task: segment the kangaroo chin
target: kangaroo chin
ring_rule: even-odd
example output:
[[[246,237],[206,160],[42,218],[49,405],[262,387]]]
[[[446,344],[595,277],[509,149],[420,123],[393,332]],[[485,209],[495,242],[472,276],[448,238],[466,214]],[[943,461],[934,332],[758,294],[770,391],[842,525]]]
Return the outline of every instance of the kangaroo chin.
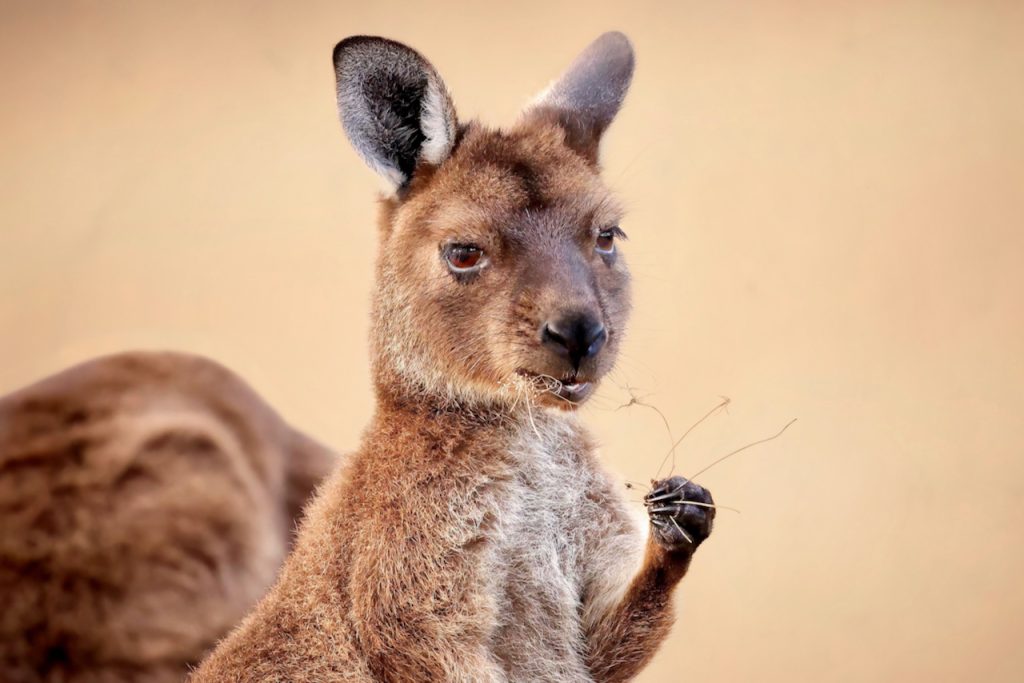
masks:
[[[376,410],[358,449],[320,489],[301,526],[296,545],[269,594],[193,675],[193,683],[279,681],[300,683],[354,681],[625,681],[639,672],[665,637],[672,621],[671,591],[688,569],[694,550],[710,533],[714,512],[708,492],[691,482],[663,481],[649,520],[638,520],[614,481],[599,464],[592,439],[574,414],[615,363],[629,311],[629,274],[621,251],[623,211],[600,177],[598,145],[625,98],[634,66],[633,48],[622,33],[599,36],[510,128],[499,130],[457,119],[452,99],[434,67],[410,47],[382,38],[356,36],[340,42],[333,53],[341,124],[357,151],[390,185],[382,204],[371,341]]]

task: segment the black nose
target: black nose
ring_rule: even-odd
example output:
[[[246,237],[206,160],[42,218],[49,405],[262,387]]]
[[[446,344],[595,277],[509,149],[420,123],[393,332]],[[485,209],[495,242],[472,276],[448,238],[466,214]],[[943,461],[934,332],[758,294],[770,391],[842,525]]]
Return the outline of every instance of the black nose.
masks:
[[[602,323],[592,316],[584,314],[570,316],[547,322],[541,328],[541,342],[557,353],[569,359],[574,369],[578,370],[582,361],[597,354],[607,339],[607,333]]]

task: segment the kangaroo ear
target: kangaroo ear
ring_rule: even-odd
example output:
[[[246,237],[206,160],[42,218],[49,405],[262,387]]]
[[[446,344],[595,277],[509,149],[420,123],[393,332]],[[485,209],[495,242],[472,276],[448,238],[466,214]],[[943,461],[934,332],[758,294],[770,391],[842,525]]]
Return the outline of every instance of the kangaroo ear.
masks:
[[[379,37],[355,36],[344,40],[335,47],[333,54],[337,83],[337,101],[342,125],[353,146],[372,169],[386,178],[397,189],[406,184],[420,163],[440,165],[450,153],[455,140],[457,122],[451,98],[433,66],[414,50],[400,43]]]
[[[598,148],[601,136],[613,119],[621,106],[631,81],[634,68],[634,54],[630,41],[621,32],[609,32],[600,36],[583,51],[557,80],[536,98],[528,110],[528,115],[555,117],[565,130],[567,143],[596,165]]]

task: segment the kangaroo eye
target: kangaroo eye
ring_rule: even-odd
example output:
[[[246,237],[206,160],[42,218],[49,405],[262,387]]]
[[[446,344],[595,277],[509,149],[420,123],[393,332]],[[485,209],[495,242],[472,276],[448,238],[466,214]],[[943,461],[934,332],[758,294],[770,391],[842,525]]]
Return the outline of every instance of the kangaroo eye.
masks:
[[[615,238],[620,237],[625,238],[625,234],[618,226],[600,231],[596,240],[595,250],[604,255],[608,255],[614,252],[615,246]]]
[[[478,247],[474,245],[450,245],[445,251],[445,258],[451,270],[457,273],[464,273],[476,269],[483,265],[483,251]]]

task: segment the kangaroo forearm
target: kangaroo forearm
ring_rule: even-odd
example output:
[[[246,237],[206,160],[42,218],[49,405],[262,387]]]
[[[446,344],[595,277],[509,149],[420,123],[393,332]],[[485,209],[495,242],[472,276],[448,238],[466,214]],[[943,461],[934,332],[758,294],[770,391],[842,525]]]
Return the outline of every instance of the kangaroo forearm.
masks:
[[[644,564],[618,605],[596,624],[588,636],[588,666],[595,681],[599,683],[615,683],[631,679],[648,662],[668,633],[673,622],[672,591],[685,574],[690,562],[691,553],[672,553],[658,546],[654,541],[649,541]]]

